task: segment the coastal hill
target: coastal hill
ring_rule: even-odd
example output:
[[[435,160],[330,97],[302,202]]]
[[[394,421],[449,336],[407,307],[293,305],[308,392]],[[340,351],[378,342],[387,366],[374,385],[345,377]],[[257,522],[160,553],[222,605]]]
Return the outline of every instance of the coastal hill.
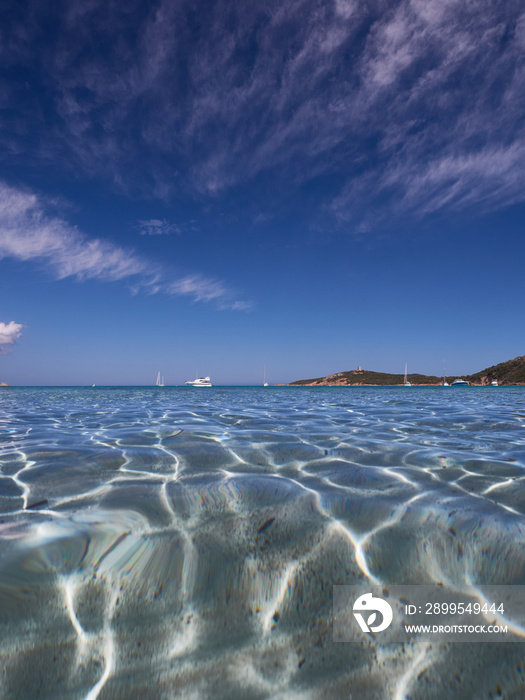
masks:
[[[497,380],[500,385],[525,385],[525,356],[520,356],[513,359],[488,368],[481,371],[466,378],[473,384],[482,385],[490,384],[492,380]]]
[[[393,386],[404,385],[404,374],[392,374],[360,369],[341,372],[318,378],[294,381],[288,386]],[[489,385],[496,379],[500,385],[525,385],[525,356],[521,356],[512,360],[493,366],[471,375],[453,376],[447,376],[447,380],[450,384],[457,378],[464,378],[472,385],[484,386]],[[408,381],[415,386],[426,386],[441,385],[442,377],[417,374],[408,374]]]

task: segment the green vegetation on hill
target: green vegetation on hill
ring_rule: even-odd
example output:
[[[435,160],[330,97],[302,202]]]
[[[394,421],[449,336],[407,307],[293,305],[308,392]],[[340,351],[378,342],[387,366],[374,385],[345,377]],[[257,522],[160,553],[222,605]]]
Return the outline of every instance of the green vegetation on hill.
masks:
[[[379,386],[402,385],[404,381],[404,374],[393,374],[364,370],[353,370],[311,379],[293,381],[289,386],[322,385],[346,386],[373,385]],[[463,378],[473,385],[488,385],[496,379],[500,385],[525,384],[525,356],[521,356],[514,359],[491,367],[471,375],[464,375]],[[408,374],[408,380],[413,386],[422,385],[442,384],[442,377],[417,374]],[[450,383],[458,377],[450,376],[446,379]]]
[[[295,381],[290,384],[294,386],[329,383],[336,385],[377,385],[382,386],[403,384],[404,380],[404,374],[393,374],[364,370],[354,370],[352,371],[342,372],[327,376],[313,379]],[[408,380],[412,385],[425,384],[437,384],[441,382],[441,378],[436,376],[428,376],[420,374],[408,374]]]
[[[499,384],[525,384],[525,356],[520,356],[513,359],[488,368],[464,378],[475,384],[490,384],[491,381],[497,380]]]

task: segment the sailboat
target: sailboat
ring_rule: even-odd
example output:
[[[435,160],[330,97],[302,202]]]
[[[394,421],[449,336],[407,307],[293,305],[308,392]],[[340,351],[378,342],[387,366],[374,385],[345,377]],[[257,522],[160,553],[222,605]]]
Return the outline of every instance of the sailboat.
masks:
[[[266,380],[266,368],[264,364],[264,374],[263,383],[263,387],[267,387],[268,386],[268,382]]]
[[[407,373],[407,364],[405,364],[404,382],[404,386],[412,386],[410,382],[408,382]]]
[[[451,386],[447,383],[445,373],[445,361],[443,361],[443,379],[442,386],[444,387],[448,387]]]
[[[159,370],[157,377],[156,384],[157,387],[164,387],[164,379],[163,375],[161,378],[161,374]]]

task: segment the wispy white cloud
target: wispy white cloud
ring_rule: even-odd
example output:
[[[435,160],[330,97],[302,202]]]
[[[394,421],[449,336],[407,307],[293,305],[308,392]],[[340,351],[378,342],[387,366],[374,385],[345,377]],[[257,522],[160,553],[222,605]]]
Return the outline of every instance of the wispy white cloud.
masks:
[[[138,229],[141,235],[153,236],[160,235],[169,235],[174,233],[179,234],[181,233],[179,226],[175,224],[165,221],[167,220],[151,219],[149,220],[142,220],[138,222]]]
[[[225,296],[226,292],[224,285],[218,281],[207,279],[200,275],[189,275],[170,284],[168,288],[168,292],[173,294],[190,295],[194,297],[197,301],[203,300],[208,301],[221,298]]]
[[[199,274],[192,274],[172,282],[166,286],[165,290],[168,294],[181,295],[187,295],[193,298],[195,301],[216,302],[218,308],[222,310],[247,311],[253,308],[253,303],[248,301],[236,300],[232,290],[228,289],[220,280],[211,279]]]
[[[472,3],[468,8],[454,0],[431,4],[418,0],[399,3],[376,22],[368,37],[359,68],[363,81],[359,92],[369,115],[371,131],[376,131],[377,146],[370,161],[346,182],[332,203],[332,211],[343,221],[353,222],[362,230],[370,229],[387,216],[407,214],[421,216],[438,211],[469,209],[486,212],[525,200],[525,193],[521,185],[525,174],[525,130],[521,116],[525,109],[525,64],[520,46],[521,36],[518,6],[512,2],[503,13],[498,3]]]
[[[0,322],[0,354],[6,354],[11,351],[13,346],[18,338],[21,337],[23,325],[12,321],[8,323]]]
[[[245,301],[235,301],[229,304],[225,303],[222,307],[223,309],[241,311],[250,311],[254,306],[253,302]]]
[[[525,143],[515,143],[507,147],[487,148],[468,154],[438,156],[417,170],[407,184],[400,206],[404,209],[417,209],[423,213],[428,213],[448,207],[458,209],[481,203],[485,210],[514,201],[516,190],[523,181],[525,154]],[[386,187],[399,182],[399,175],[394,172],[382,181],[381,186]]]
[[[11,83],[5,85],[5,99],[17,105],[2,145],[12,159],[26,157],[89,176],[108,177],[121,189],[168,200],[177,192],[216,196],[267,171],[275,175],[272,195],[317,177],[330,176],[341,186],[326,193],[332,212],[343,221],[365,222],[373,205],[375,218],[402,211],[417,215],[440,208],[483,206],[494,208],[525,200],[523,163],[511,156],[525,148],[525,53],[525,15],[521,1],[479,0],[373,0],[291,0],[283,5],[277,0],[257,4],[219,0],[212,5],[164,0],[126,5],[100,0],[71,0],[56,12],[56,39],[50,37],[44,51],[39,51],[41,17],[50,10],[36,0],[30,0],[32,21],[6,24],[3,59],[13,65],[32,66],[37,52],[42,62],[42,76],[33,76],[39,89],[23,93]],[[490,173],[483,166],[496,154],[498,186],[490,195]],[[435,177],[448,166],[462,169],[460,178]],[[421,182],[431,184],[430,199]],[[99,51],[90,50],[95,35]]]
[[[134,294],[141,290],[151,294],[161,293],[188,296],[197,301],[209,302],[214,301],[221,308],[241,309],[231,289],[224,283],[201,274],[185,275],[177,279],[167,268],[152,263],[133,251],[100,238],[89,238],[64,220],[46,213],[45,203],[34,194],[0,183],[0,259],[8,257],[23,261],[31,261],[42,264],[53,273],[56,279],[73,277],[79,280],[94,279],[105,281],[127,281]]]
[[[154,275],[153,267],[149,265],[134,253],[103,239],[89,239],[63,220],[46,214],[43,204],[35,194],[0,184],[0,257],[11,257],[24,261],[32,260],[42,262],[51,268],[58,279],[74,276],[80,279],[96,278],[107,281],[114,281],[139,275],[145,278]]]

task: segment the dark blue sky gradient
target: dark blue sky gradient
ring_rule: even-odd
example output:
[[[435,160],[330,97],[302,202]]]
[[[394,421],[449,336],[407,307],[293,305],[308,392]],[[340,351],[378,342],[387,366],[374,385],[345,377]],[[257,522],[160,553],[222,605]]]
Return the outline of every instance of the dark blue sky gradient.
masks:
[[[399,0],[267,3],[73,0],[53,3],[4,1],[0,10],[0,379],[13,384],[148,384],[160,369],[170,385],[207,373],[216,384],[261,383],[264,364],[271,384],[361,367],[378,370],[440,373],[444,358],[450,374],[469,373],[525,353],[523,283],[525,191],[525,10],[521,2]]]

